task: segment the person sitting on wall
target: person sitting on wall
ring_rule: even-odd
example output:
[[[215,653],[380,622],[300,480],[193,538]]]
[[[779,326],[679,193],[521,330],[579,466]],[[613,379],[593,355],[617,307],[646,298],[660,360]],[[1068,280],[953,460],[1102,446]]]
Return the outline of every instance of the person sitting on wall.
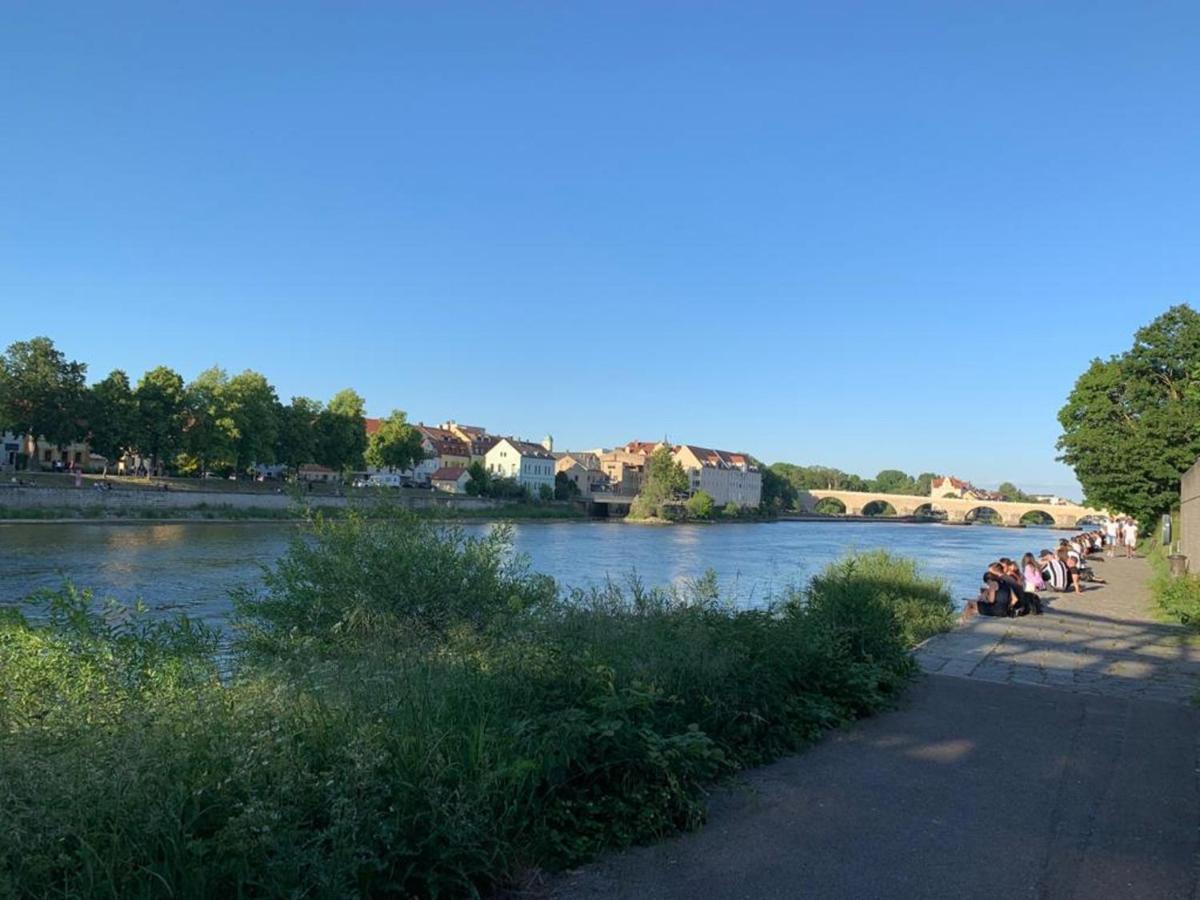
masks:
[[[1032,613],[1038,615],[1042,614],[1043,610],[1040,598],[1036,593],[1026,588],[1021,568],[1014,560],[1006,558],[1001,561],[1005,581],[1014,595],[1017,599],[1014,609],[1013,614],[1018,616]]]
[[[1081,576],[1077,560],[1079,558],[1072,556],[1066,547],[1060,546],[1056,554],[1057,558],[1067,568],[1067,576],[1068,590],[1078,593],[1082,593]]]
[[[1048,549],[1041,549],[1039,556],[1041,567],[1041,574],[1044,581],[1051,591],[1065,591],[1069,583],[1069,573],[1065,564],[1054,554]]]

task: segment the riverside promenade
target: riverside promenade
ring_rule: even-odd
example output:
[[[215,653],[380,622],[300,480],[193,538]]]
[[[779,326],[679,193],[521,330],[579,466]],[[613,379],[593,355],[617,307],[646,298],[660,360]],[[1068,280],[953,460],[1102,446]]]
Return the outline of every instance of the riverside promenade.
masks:
[[[1093,566],[1109,583],[1076,595],[1053,595],[1046,615],[1012,620],[976,619],[921,646],[916,655],[927,674],[910,690],[899,708],[832,734],[811,751],[744,774],[712,799],[709,822],[702,830],[652,847],[635,849],[563,877],[551,890],[561,900],[601,898],[1152,898],[1162,900],[1200,897],[1200,711],[1192,700],[1200,688],[1200,647],[1184,628],[1154,620],[1146,584],[1151,572],[1145,560],[1113,559]]]

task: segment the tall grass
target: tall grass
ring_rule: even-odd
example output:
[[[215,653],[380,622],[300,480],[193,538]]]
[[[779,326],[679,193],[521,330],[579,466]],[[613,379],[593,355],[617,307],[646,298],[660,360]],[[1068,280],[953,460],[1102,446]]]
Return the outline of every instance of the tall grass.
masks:
[[[721,776],[802,748],[826,730],[889,704],[913,671],[910,643],[952,621],[950,596],[904,561],[876,553],[842,562],[768,609],[740,610],[723,604],[711,576],[677,589],[649,589],[636,582],[564,594],[512,556],[504,528],[478,539],[405,515],[390,521],[322,520],[268,573],[263,590],[237,596],[240,622],[235,656],[219,663],[215,635],[185,620],[154,625],[140,611],[103,608],[74,588],[36,598],[36,611],[0,620],[0,897],[468,896],[508,882],[530,868],[570,866],[606,849],[650,840],[703,822],[705,789]]]

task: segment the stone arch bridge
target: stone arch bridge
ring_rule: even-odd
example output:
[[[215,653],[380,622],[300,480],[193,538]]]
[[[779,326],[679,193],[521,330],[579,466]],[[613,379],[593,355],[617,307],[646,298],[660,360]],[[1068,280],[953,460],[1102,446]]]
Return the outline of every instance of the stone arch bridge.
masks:
[[[1005,526],[1017,526],[1028,513],[1035,512],[1044,514],[1043,522],[1058,528],[1075,528],[1082,519],[1104,518],[1108,514],[1102,511],[1073,504],[1068,505],[947,498],[833,490],[812,490],[799,493],[798,502],[805,512],[812,513],[819,502],[826,499],[836,500],[842,504],[846,515],[863,515],[865,509],[874,504],[889,503],[900,517],[945,513],[945,521],[952,523],[967,523],[982,510],[990,510],[997,514]]]

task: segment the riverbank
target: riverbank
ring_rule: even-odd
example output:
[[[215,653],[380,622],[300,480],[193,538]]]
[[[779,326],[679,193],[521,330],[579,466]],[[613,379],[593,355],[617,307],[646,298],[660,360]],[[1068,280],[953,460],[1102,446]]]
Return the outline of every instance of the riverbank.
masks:
[[[395,508],[392,504],[376,505],[367,500],[343,505],[309,506],[301,502],[279,507],[237,506],[200,502],[194,505],[174,505],[153,507],[130,505],[110,506],[95,504],[65,507],[59,506],[0,507],[0,524],[22,524],[34,522],[66,523],[153,524],[194,522],[235,523],[302,522],[318,512],[324,516],[334,518],[343,517],[353,512],[368,517],[387,516]],[[482,508],[463,509],[445,503],[410,509],[415,516],[436,521],[469,523],[501,521],[580,520],[588,518],[582,509],[568,504],[497,504]]]
[[[0,891],[125,896],[159,890],[182,895],[465,895],[510,884],[531,867],[562,868],[606,850],[651,840],[700,823],[710,785],[732,772],[808,746],[828,730],[890,705],[914,671],[907,648],[951,621],[949,594],[902,561],[877,553],[831,568],[771,611],[734,608],[722,602],[712,578],[666,589],[607,587],[559,594],[551,581],[513,563],[505,529],[474,539],[407,516],[396,522],[318,521],[309,540],[294,540],[261,588],[237,595],[242,629],[220,680],[212,635],[192,623],[147,625],[134,618],[103,618],[85,596],[68,590],[49,595],[38,623],[0,613],[0,782],[10,787],[0,794]]]

